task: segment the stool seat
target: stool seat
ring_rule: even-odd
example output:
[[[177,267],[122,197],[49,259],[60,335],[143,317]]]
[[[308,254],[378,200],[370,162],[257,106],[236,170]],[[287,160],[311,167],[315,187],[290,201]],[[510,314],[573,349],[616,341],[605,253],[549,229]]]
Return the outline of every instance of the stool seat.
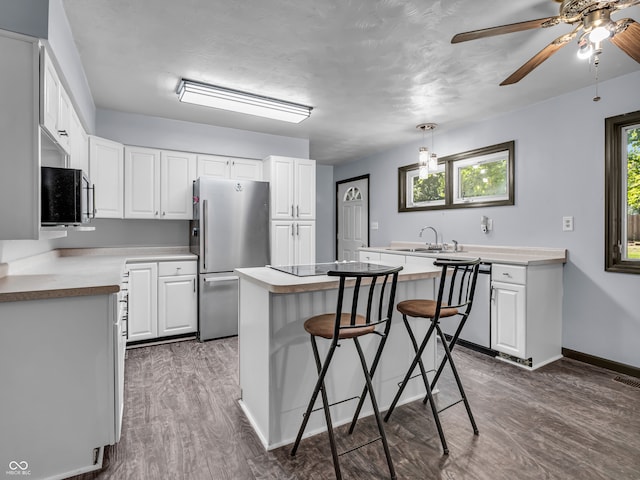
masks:
[[[328,339],[332,339],[334,334],[336,315],[330,313],[328,314],[323,314],[312,317],[305,321],[304,326],[305,330],[312,335]],[[355,326],[347,328],[351,323],[351,314],[347,313],[342,313],[340,319],[340,326],[342,327],[339,332],[339,339],[353,338],[368,334],[373,333],[375,329],[375,325],[367,324],[366,319],[363,315],[356,315]]]
[[[399,302],[397,305],[397,310],[403,314],[411,317],[432,318],[436,316],[437,301],[425,299],[412,299]],[[449,308],[444,304],[443,304],[440,311],[440,318],[453,316],[458,314],[458,309],[454,307]]]

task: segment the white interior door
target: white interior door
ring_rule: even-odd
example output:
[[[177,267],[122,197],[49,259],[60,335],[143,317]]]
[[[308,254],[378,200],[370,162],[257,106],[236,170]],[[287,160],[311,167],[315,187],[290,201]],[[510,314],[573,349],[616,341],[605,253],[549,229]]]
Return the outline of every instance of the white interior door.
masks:
[[[337,260],[358,260],[358,248],[368,246],[369,240],[369,232],[368,228],[369,216],[369,175],[355,179],[337,183],[337,250]]]

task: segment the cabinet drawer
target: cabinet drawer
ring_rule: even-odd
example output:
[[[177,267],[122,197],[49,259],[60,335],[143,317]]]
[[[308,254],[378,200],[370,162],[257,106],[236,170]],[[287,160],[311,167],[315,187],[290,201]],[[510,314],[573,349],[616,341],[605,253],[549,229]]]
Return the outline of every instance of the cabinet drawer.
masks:
[[[159,262],[158,267],[158,275],[162,276],[189,275],[197,273],[197,262],[193,261],[170,261],[168,262]]]
[[[508,283],[526,284],[526,267],[520,266],[497,264],[492,264],[492,280]]]

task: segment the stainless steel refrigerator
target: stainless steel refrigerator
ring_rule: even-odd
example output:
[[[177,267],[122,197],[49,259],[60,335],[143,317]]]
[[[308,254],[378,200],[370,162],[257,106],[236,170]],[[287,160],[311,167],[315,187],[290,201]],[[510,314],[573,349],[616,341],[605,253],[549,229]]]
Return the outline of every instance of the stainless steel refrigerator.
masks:
[[[269,182],[230,180],[203,176],[194,181],[194,219],[190,224],[190,251],[199,256],[199,337],[201,341],[238,334],[238,276],[232,271],[236,268],[264,266],[269,264],[270,255],[269,234]]]

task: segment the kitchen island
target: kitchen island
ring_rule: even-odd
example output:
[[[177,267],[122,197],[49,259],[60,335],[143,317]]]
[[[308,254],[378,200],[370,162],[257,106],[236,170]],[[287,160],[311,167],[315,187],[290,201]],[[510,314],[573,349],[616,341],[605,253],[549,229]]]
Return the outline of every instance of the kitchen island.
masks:
[[[303,328],[304,321],[313,315],[335,311],[337,295],[338,279],[324,275],[298,277],[266,267],[237,269],[240,280],[239,350],[239,374],[241,390],[241,406],[266,449],[273,449],[293,442],[317,378],[309,336]],[[413,357],[413,350],[399,314],[395,312],[389,337],[373,380],[380,409],[385,410],[390,404]],[[358,396],[362,391],[364,380],[353,342],[344,342],[337,351],[326,378],[326,382],[330,403]],[[429,265],[405,265],[399,276],[395,302],[411,298],[434,298],[434,278],[439,277],[440,268]],[[335,426],[350,421],[357,404],[357,399],[330,407]],[[417,379],[406,388],[400,404],[424,397],[424,386]],[[305,437],[326,430],[325,419],[321,412],[311,414]],[[376,335],[361,339],[362,348],[370,361],[380,340]],[[427,370],[435,365],[435,350],[433,342],[425,349],[424,360]],[[428,322],[412,319],[415,334],[425,334]],[[320,357],[326,354],[330,342],[319,341]],[[361,417],[372,414],[370,403],[366,400]]]

